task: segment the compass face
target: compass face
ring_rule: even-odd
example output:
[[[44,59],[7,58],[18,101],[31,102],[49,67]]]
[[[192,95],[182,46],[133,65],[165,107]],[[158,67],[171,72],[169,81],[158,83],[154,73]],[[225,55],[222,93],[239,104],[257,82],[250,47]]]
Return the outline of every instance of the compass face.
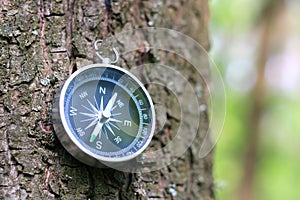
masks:
[[[153,104],[148,93],[142,84],[132,75],[128,72],[116,66],[103,64],[94,64],[82,68],[77,71],[67,80],[62,89],[59,102],[60,113],[64,128],[68,136],[77,147],[88,155],[101,161],[115,162],[128,160],[133,158],[140,154],[148,145],[152,137],[154,129],[155,117]]]

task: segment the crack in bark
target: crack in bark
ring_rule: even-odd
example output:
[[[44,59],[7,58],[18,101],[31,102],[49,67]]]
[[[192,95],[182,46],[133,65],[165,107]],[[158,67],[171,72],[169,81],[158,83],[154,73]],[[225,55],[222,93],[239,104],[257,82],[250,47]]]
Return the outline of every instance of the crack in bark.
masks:
[[[43,0],[39,0],[38,3],[38,13],[37,13],[39,21],[40,21],[40,42],[42,53],[44,69],[45,69],[44,77],[50,77],[52,74],[52,67],[49,61],[49,59],[46,46],[45,31],[45,15],[44,6],[44,2]],[[47,119],[47,107],[49,106],[45,105],[42,110],[41,113],[42,119]],[[51,94],[52,93],[47,93],[46,95],[46,99],[49,99]],[[47,102],[45,103],[47,104]]]
[[[49,166],[47,167],[46,167],[44,176],[43,185],[44,189],[46,190],[55,197],[58,198],[60,197],[60,195],[54,192],[50,186],[49,184],[49,180],[53,175],[50,170],[50,166]]]
[[[43,63],[43,64],[45,68],[45,72],[44,76],[47,77],[51,74],[51,67],[50,65],[48,56],[46,47],[45,32],[45,19],[44,8],[44,4],[43,0],[39,0],[38,3],[38,18],[40,21],[40,43],[42,51]]]
[[[11,183],[10,182],[7,186],[9,189],[6,191],[8,195],[11,192],[15,191],[15,195],[18,195],[20,196],[20,188],[19,184],[15,184],[16,179],[17,181],[18,175],[18,169],[17,171],[15,160],[11,153],[11,149],[9,145],[9,138],[7,134],[6,132],[5,137],[7,144],[5,148],[5,150],[7,157],[7,163],[9,166],[10,171],[8,173],[8,179],[10,179]],[[3,196],[6,196],[6,194],[3,194]],[[1,185],[3,185],[2,183]],[[18,196],[14,196],[16,197]],[[12,185],[9,185],[10,184]]]
[[[126,180],[125,181],[124,188],[126,192],[128,192],[131,184],[132,183],[133,175],[132,173],[125,173]]]
[[[94,199],[95,193],[95,181],[93,177],[94,177],[90,167],[87,167],[87,169],[89,177],[89,182],[90,180],[89,187],[90,185],[89,193],[90,193],[87,198]]]
[[[66,44],[67,54],[69,58],[69,65],[68,70],[70,75],[74,72],[75,64],[75,59],[73,49],[73,40],[72,42],[73,36],[72,37],[73,24],[74,6],[74,0],[65,0],[64,3],[66,6]]]

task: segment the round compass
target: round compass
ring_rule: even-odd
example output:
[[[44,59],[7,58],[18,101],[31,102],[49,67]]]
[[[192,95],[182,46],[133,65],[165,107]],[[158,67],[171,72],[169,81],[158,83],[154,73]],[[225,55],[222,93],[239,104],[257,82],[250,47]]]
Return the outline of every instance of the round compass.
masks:
[[[112,163],[126,161],[138,156],[148,145],[153,135],[155,123],[155,115],[153,103],[147,91],[141,82],[129,72],[121,68],[108,64],[94,64],[81,68],[70,76],[62,87],[58,101],[58,106],[56,110],[57,115],[61,122],[60,124],[55,123],[55,130],[62,144],[73,156],[87,164],[96,165],[98,161]]]

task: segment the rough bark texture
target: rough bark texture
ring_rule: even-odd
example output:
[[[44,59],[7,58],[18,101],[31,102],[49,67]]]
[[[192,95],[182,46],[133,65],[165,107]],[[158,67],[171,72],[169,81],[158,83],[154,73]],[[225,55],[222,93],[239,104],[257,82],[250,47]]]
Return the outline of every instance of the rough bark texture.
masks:
[[[197,155],[203,136],[208,126],[207,112],[205,110],[201,116],[201,129],[189,151],[181,158],[170,166],[157,171],[145,174],[133,174],[120,172],[113,169],[98,169],[87,166],[79,162],[67,153],[56,138],[51,126],[51,115],[52,103],[55,91],[75,69],[93,63],[94,54],[93,47],[93,41],[104,38],[118,32],[134,28],[149,26],[164,27],[178,30],[191,36],[201,43],[204,47],[208,48],[208,4],[207,0],[189,1],[172,0],[126,1],[78,1],[72,0],[40,1],[12,1],[2,0],[0,4],[0,116],[0,199],[178,199],[208,200],[213,198],[212,160],[210,155],[203,159],[198,159]],[[168,126],[160,134],[155,136],[152,146],[163,145],[172,135],[172,131],[179,123],[177,118],[172,99],[167,91],[157,90],[153,87],[149,89],[154,100],[162,95],[166,97],[164,101],[167,109],[165,114]],[[193,72],[185,69],[187,63],[182,62],[182,70],[190,79],[193,84],[202,86],[200,101],[203,105],[207,103],[207,92],[201,77],[195,77]],[[145,53],[137,52],[134,57],[124,57],[120,65],[126,67],[126,59],[132,59],[128,63],[151,57],[151,52]],[[169,63],[172,63],[172,57],[168,56]]]

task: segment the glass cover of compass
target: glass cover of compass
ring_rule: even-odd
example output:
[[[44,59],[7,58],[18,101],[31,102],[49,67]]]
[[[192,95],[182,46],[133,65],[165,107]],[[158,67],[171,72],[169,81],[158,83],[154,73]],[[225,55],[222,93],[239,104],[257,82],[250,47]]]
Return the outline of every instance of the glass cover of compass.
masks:
[[[80,69],[70,76],[65,83],[61,91],[59,99],[59,115],[66,133],[72,144],[84,152],[86,156],[90,156],[100,161],[111,162],[120,162],[132,159],[141,153],[147,147],[151,140],[153,135],[155,123],[155,116],[154,107],[150,96],[144,86],[137,78],[127,71],[114,65],[104,64],[93,64]],[[74,152],[69,153],[76,156]],[[72,151],[72,147],[67,149]]]

